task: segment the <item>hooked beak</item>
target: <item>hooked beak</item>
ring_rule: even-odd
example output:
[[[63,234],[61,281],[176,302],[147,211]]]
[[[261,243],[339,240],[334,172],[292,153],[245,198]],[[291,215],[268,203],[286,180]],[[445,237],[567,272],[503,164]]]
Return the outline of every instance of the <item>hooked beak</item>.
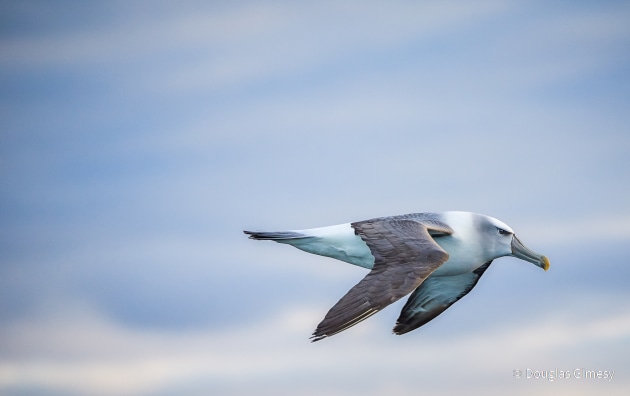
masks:
[[[537,253],[533,251],[528,248],[514,235],[511,244],[512,252],[511,256],[530,262],[538,266],[546,271],[549,269],[550,263],[549,259],[545,256]]]

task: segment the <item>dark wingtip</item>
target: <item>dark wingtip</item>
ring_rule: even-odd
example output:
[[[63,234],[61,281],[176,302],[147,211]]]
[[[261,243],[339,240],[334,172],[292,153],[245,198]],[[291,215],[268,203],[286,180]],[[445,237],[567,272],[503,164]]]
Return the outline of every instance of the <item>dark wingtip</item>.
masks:
[[[324,331],[323,330],[319,325],[313,332],[310,338],[311,342],[316,342],[329,337],[329,335],[335,335]]]
[[[401,317],[397,320],[396,324],[392,330],[393,333],[397,335],[402,335],[415,330],[423,326],[441,314],[445,310],[451,305],[449,305],[440,310],[436,310],[429,312],[425,315],[419,316],[418,315],[410,317],[401,312]]]
[[[313,343],[321,340],[328,337],[325,335],[317,335],[313,334],[309,339],[311,340],[311,343]]]
[[[396,324],[394,328],[392,329],[392,333],[396,335],[402,335],[407,333],[414,329],[408,326],[406,326],[402,324]]]

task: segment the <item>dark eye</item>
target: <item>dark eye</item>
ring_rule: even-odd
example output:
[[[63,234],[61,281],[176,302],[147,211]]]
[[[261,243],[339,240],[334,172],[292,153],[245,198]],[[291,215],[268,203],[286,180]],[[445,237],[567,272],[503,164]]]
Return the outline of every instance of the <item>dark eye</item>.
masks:
[[[500,228],[497,228],[497,229],[499,233],[499,234],[504,235],[511,235],[511,232],[508,231]]]

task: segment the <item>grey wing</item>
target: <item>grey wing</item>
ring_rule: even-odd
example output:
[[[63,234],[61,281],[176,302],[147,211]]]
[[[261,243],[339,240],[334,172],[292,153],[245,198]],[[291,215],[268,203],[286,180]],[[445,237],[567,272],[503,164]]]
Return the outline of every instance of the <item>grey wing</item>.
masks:
[[[431,276],[422,283],[411,295],[403,308],[395,326],[393,330],[394,333],[400,335],[416,329],[427,323],[439,315],[452,305],[471,291],[477,283],[480,278],[490,265],[492,260],[471,272],[453,276]]]
[[[433,221],[427,223],[401,218],[380,218],[351,224],[355,231],[367,244],[375,259],[374,267],[369,273],[331,308],[311,337],[315,341],[336,334],[360,322],[413,291],[437,268],[448,259],[448,255],[433,239],[429,233],[430,229],[446,234],[453,231],[444,224]]]

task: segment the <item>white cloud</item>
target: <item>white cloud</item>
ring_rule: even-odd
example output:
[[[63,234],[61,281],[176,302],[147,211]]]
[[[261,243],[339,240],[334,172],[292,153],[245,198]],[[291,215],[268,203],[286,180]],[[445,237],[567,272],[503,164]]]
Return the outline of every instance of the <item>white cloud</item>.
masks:
[[[170,80],[164,81],[166,86],[194,89],[246,83],[251,80],[303,70],[344,57],[344,53],[390,48],[440,32],[460,28],[491,14],[503,11],[508,3],[501,1],[477,2],[474,6],[461,1],[413,3],[402,2],[384,5],[378,2],[333,2],[317,3],[247,2],[224,6],[161,8],[152,7],[151,12],[140,12],[131,8],[121,7],[115,11],[124,15],[89,31],[66,31],[46,37],[24,38],[4,38],[0,44],[6,60],[15,65],[43,67],[63,65],[111,65],[157,55],[186,59],[185,65],[170,76]],[[195,58],[188,60],[187,55],[190,49],[196,50]]]
[[[169,80],[164,81],[166,86],[178,90],[202,90],[250,83],[255,80],[299,74],[366,52],[385,55],[388,50],[417,41],[447,30],[457,29],[480,20],[488,15],[502,11],[505,7],[505,2],[488,1],[476,3],[474,7],[465,2],[401,3],[384,5],[377,2],[318,2],[316,6],[306,3],[267,4],[263,6],[256,4],[244,8],[241,13],[227,16],[233,19],[222,34],[222,48],[208,46],[207,56],[174,73]],[[200,36],[208,36],[207,32],[200,31]]]
[[[10,345],[0,362],[0,388],[31,387],[72,393],[141,395],[169,389],[175,394],[194,383],[208,390],[221,388],[252,392],[258,384],[267,383],[271,388],[298,392],[309,378],[336,373],[348,379],[361,377],[364,382],[353,391],[349,389],[338,394],[378,394],[386,383],[395,382],[403,394],[412,394],[419,385],[414,376],[422,378],[421,385],[425,390],[444,386],[448,379],[456,374],[469,387],[477,379],[502,378],[490,387],[495,391],[509,391],[513,364],[538,365],[545,368],[568,362],[558,358],[566,350],[574,357],[580,350],[589,351],[598,345],[606,346],[626,340],[630,331],[630,316],[626,313],[584,321],[584,317],[561,317],[556,320],[539,319],[525,326],[494,329],[490,326],[469,335],[462,329],[449,337],[430,332],[400,337],[382,333],[374,321],[367,321],[343,334],[311,345],[306,338],[322,313],[310,307],[294,306],[263,322],[220,331],[170,332],[142,331],[122,327],[106,321],[84,308],[52,318],[16,323],[1,330],[3,349]],[[579,383],[561,385],[561,389],[580,392]],[[601,358],[590,352],[589,360],[572,363],[587,365]],[[620,390],[626,383],[620,377],[611,387]],[[311,390],[316,394],[327,389],[325,383]],[[628,367],[601,367],[622,372]],[[622,361],[610,361],[611,366]]]
[[[544,220],[539,219],[529,222],[524,218],[518,234],[528,235],[528,238],[537,243],[543,243],[551,245],[576,245],[586,243],[609,242],[616,242],[623,243],[630,240],[630,217],[624,213],[613,214],[609,213],[595,216],[591,214],[585,214],[581,217],[566,219],[556,218]]]

